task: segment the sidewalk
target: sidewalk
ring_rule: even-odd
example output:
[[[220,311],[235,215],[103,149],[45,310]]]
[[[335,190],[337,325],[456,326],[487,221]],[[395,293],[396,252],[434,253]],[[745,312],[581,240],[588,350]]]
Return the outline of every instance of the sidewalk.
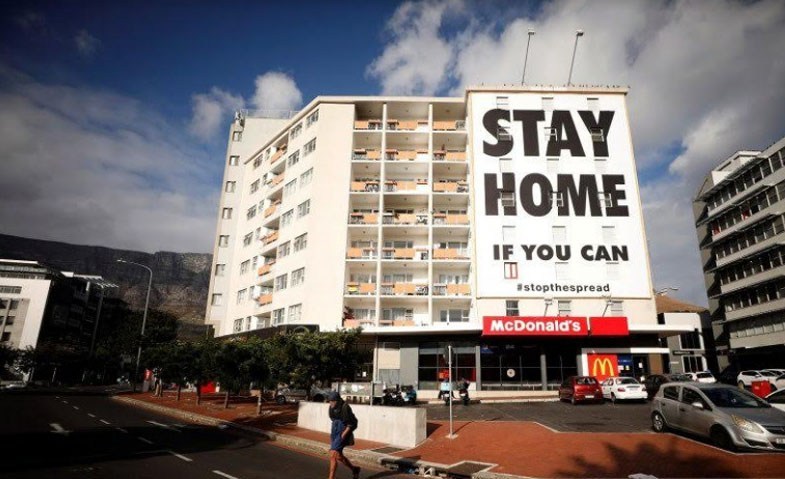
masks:
[[[386,445],[358,440],[351,452],[365,461],[402,462],[409,464],[432,464],[443,470],[456,470],[456,466],[463,461],[474,461],[488,465],[464,465],[464,471],[488,469],[472,476],[477,479],[499,477],[496,473],[530,477],[553,477],[566,478],[589,477],[627,477],[632,474],[643,473],[661,477],[713,477],[766,478],[785,477],[785,453],[730,453],[680,436],[649,433],[559,433],[533,422],[454,422],[456,438],[448,439],[449,427],[446,421],[428,421],[428,439],[415,448],[402,451],[389,448],[383,453],[373,452]],[[193,413],[272,433],[267,435],[286,446],[318,453],[326,452],[329,435],[296,427],[296,406],[265,403],[263,416],[256,417],[254,404],[238,404],[227,410],[214,403],[196,406],[191,394],[178,404],[173,397],[154,398],[148,394],[122,395],[153,405],[179,409],[182,413]]]

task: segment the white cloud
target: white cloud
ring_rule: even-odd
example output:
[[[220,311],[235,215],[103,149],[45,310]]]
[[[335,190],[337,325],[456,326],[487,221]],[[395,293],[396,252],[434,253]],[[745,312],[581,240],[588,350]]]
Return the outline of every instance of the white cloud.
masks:
[[[527,71],[527,84],[566,84],[576,29],[586,31],[579,43],[572,80],[574,84],[630,85],[628,103],[638,169],[658,179],[642,183],[644,207],[656,281],[680,287],[685,300],[706,304],[691,211],[691,199],[707,171],[738,149],[761,149],[785,133],[785,97],[782,93],[785,71],[781,49],[785,42],[785,2],[773,0],[754,2],[730,1],[658,1],[638,2],[561,0],[548,3],[536,12],[509,13],[501,20],[483,9],[486,5],[449,2],[407,3],[401,6],[388,24],[394,35],[384,50],[367,68],[378,79],[383,93],[463,94],[465,85],[520,83],[528,29],[534,29]],[[464,18],[459,28],[443,28],[446,13]],[[417,53],[434,51],[431,62]]]
[[[0,134],[2,174],[0,178],[0,223],[3,233],[45,239],[148,251],[164,250],[204,252],[211,251],[212,247],[221,164],[195,148],[179,133],[177,125],[172,125],[131,98],[84,88],[41,83],[0,66]]]
[[[268,72],[256,77],[255,84],[255,92],[251,100],[252,105],[259,110],[269,110],[274,112],[278,111],[283,112],[297,110],[302,104],[302,95],[293,78],[285,73],[279,72]]]
[[[79,55],[85,58],[92,58],[101,44],[100,40],[90,34],[85,30],[80,30],[74,38],[74,42]]]
[[[226,126],[225,122],[227,117],[235,111],[244,108],[244,101],[241,96],[232,94],[213,86],[209,93],[195,94],[192,97],[192,118],[189,127],[190,132],[195,136],[205,141],[212,139],[221,128]]]

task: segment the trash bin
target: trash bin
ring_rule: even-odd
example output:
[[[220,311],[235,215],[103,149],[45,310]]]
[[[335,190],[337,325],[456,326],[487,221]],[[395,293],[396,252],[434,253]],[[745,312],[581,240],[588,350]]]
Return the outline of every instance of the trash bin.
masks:
[[[767,395],[771,393],[771,385],[769,381],[765,380],[760,380],[756,381],[752,381],[751,385],[752,393],[759,397],[763,398],[767,396]]]

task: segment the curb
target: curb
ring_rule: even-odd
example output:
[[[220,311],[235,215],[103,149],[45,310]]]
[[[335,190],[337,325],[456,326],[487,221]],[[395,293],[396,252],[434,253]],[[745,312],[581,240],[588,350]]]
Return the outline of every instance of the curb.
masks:
[[[122,396],[109,396],[114,400],[133,406],[201,424],[229,427],[249,433],[264,437],[269,440],[300,451],[327,456],[329,452],[329,446],[325,443],[260,429],[196,413],[188,412],[135,399]],[[344,454],[351,459],[363,463],[385,467],[389,469],[390,464],[417,470],[432,468],[439,470],[447,470],[451,465],[419,460],[414,461],[402,457],[389,455],[368,450],[361,450],[347,449]],[[472,474],[472,479],[532,479],[526,476],[519,476],[483,471]]]

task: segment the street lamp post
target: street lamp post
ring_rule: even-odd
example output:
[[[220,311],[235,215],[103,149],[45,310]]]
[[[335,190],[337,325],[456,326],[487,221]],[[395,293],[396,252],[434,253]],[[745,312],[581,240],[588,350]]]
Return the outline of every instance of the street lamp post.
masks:
[[[138,377],[139,368],[142,349],[142,343],[144,336],[150,296],[153,274],[152,270],[148,266],[141,264],[121,259],[118,259],[117,262],[120,263],[132,264],[146,269],[149,273],[149,279],[143,315],[143,319],[141,329],[140,339],[135,366],[134,379]],[[135,381],[132,386],[134,393],[135,391]]]
[[[521,85],[525,85],[525,77],[528,59],[529,49],[530,42],[532,37],[536,33],[534,29],[529,29],[528,31],[528,35],[526,51],[523,71]]]
[[[583,36],[584,34],[583,30],[578,30],[577,29],[576,34],[574,46],[572,57],[569,74],[568,79],[567,86],[571,86],[571,79],[577,48],[578,41],[579,37]]]

